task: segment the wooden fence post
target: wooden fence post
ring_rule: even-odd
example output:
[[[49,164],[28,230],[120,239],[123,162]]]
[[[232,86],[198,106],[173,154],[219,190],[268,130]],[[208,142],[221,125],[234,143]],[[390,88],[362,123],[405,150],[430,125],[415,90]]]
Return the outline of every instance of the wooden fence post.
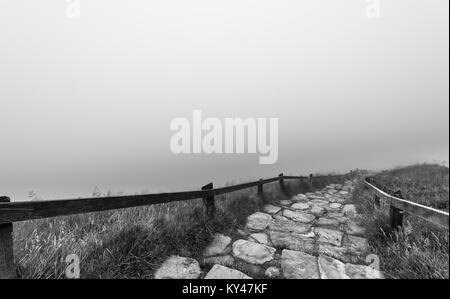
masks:
[[[397,208],[392,205],[390,205],[390,218],[391,226],[393,229],[397,229],[402,227],[403,225],[403,212],[402,210]],[[398,192],[394,192],[394,196],[399,197],[397,198],[403,199],[403,196],[401,190],[396,191]]]
[[[16,273],[15,268],[13,248],[13,223],[7,223],[5,224],[0,224],[0,279],[11,279],[16,278]],[[10,202],[10,197],[1,196],[0,199],[0,203]]]
[[[263,184],[261,183],[258,185],[258,190],[257,192],[259,197],[262,197],[263,195]],[[261,179],[260,179],[260,182],[264,181]]]
[[[390,205],[390,218],[391,226],[393,229],[397,229],[402,227],[403,223],[403,212],[402,210],[397,208],[392,205]]]
[[[214,217],[215,211],[215,206],[214,195],[206,197],[203,198],[206,208],[206,212],[208,217],[210,218]],[[201,188],[203,190],[209,190],[213,189],[213,183],[209,183]]]

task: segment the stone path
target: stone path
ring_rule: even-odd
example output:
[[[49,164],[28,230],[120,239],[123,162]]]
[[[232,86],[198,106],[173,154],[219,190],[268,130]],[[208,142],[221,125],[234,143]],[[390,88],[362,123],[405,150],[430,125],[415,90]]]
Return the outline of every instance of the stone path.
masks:
[[[283,200],[278,204],[266,205],[261,212],[254,213],[248,217],[245,229],[238,231],[242,238],[234,240],[230,237],[217,234],[211,244],[205,249],[203,264],[214,265],[207,274],[202,273],[198,261],[177,256],[170,257],[155,274],[155,278],[197,278],[248,279],[254,277],[260,278],[315,279],[382,278],[382,273],[366,265],[366,258],[368,254],[368,243],[364,236],[364,228],[359,225],[360,218],[351,199],[356,181],[347,181],[343,184],[331,184],[322,190],[313,193],[299,194],[288,200]]]

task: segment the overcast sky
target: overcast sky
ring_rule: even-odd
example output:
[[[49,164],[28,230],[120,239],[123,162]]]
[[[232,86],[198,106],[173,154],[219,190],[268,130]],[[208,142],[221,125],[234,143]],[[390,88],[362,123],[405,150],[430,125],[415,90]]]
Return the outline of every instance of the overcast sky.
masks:
[[[449,160],[449,63],[448,0],[380,0],[380,18],[369,18],[365,12],[369,4],[366,0],[291,0],[170,0],[158,1],[80,0],[80,18],[68,18],[66,10],[71,3],[63,0],[0,0],[0,195],[9,195],[14,200],[24,200],[32,189],[43,198],[62,198],[90,195],[96,185],[101,189],[131,193],[145,191],[175,191],[197,188],[213,180],[219,186],[226,182],[273,176],[279,173],[306,174],[311,172],[346,171],[357,168],[381,169],[410,163]],[[279,117],[279,160],[274,165],[258,165],[258,155],[174,155],[169,149],[171,120],[176,117],[192,118],[193,109],[200,109],[205,117]]]

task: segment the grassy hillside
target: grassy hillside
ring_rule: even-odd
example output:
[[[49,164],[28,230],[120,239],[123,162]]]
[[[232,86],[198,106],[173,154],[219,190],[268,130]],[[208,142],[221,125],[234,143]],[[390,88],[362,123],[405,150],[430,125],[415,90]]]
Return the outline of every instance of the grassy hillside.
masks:
[[[306,182],[286,180],[286,190],[280,190],[278,183],[264,185],[264,199],[256,197],[256,187],[216,197],[217,213],[215,218],[210,220],[205,217],[204,205],[201,199],[105,212],[14,223],[14,241],[15,259],[21,278],[65,278],[65,256],[76,253],[80,258],[81,278],[152,278],[154,272],[166,258],[173,254],[199,259],[204,249],[209,243],[216,232],[227,234],[245,225],[246,217],[259,209],[266,203],[283,199],[293,194],[320,189],[330,183],[340,183],[352,176],[315,179],[312,186]]]
[[[388,223],[388,206],[382,206],[380,210],[373,206],[373,194],[361,185],[357,189],[354,196],[359,205],[360,212],[366,214],[365,221],[366,227],[369,233],[369,238],[373,253],[380,257],[381,268],[390,278],[449,278],[449,236],[448,231],[416,217],[405,214],[404,219],[404,227],[402,231],[392,231]],[[447,167],[436,165],[424,164],[384,171],[372,176],[377,186],[394,191],[401,190],[403,198],[439,209],[448,211],[449,203],[449,171]]]
[[[405,199],[442,210],[449,211],[449,168],[444,166],[428,164],[423,164],[421,165],[415,165],[382,172],[377,174],[374,178],[378,184],[394,191],[401,190]]]

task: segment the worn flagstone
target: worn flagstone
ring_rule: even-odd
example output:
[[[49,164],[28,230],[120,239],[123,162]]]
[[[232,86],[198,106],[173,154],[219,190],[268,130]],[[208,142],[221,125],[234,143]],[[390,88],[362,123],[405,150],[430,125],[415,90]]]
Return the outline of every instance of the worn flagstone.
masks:
[[[207,274],[204,279],[250,279],[252,278],[243,273],[237,270],[220,265],[216,264],[211,269]]]
[[[281,207],[279,207],[272,205],[268,204],[263,207],[263,211],[270,214],[275,214],[281,210]]]
[[[299,211],[293,211],[285,209],[283,212],[283,216],[284,216],[294,221],[300,222],[303,223],[311,223],[314,219],[315,221],[315,216],[311,214]]]
[[[343,232],[337,230],[325,228],[321,228],[317,227],[314,230],[314,231],[318,237],[318,241],[324,243],[328,243],[332,245],[339,246],[342,244]]]
[[[306,224],[295,222],[285,217],[277,215],[278,216],[274,216],[274,218],[271,222],[269,226],[269,230],[272,231],[293,232],[291,233],[303,234],[308,232],[312,229],[310,224]]]
[[[338,260],[328,256],[324,255],[319,255],[318,260],[319,269],[320,273],[322,279],[346,279],[350,278],[346,275],[346,270],[345,265],[344,263]]]
[[[269,226],[270,223],[272,218],[271,215],[265,213],[257,212],[248,217],[247,220],[247,228],[252,231],[261,231],[265,229]]]
[[[323,217],[319,218],[316,224],[318,226],[330,226],[336,228],[338,228],[340,224],[339,221],[333,218],[332,218]]]
[[[230,255],[226,255],[222,256],[218,256],[208,257],[203,259],[203,263],[208,264],[220,264],[220,265],[232,267],[234,265],[235,259]]]
[[[368,248],[368,240],[365,238],[359,237],[357,236],[347,235],[344,240],[344,246],[346,246],[351,251],[355,253],[363,253],[367,252]]]
[[[276,249],[265,245],[241,239],[234,242],[232,248],[233,256],[240,259],[252,264],[264,264],[264,263],[272,260]]]
[[[270,231],[270,238],[272,243],[275,247],[280,249],[287,248],[293,250],[311,253],[315,253],[315,242],[313,238],[308,237],[308,235],[301,235],[293,233],[277,231]]]
[[[232,239],[230,237],[220,234],[216,234],[213,239],[209,246],[205,249],[204,253],[204,257],[209,257],[219,255],[224,255],[228,254],[231,250],[229,246],[231,242]]]
[[[365,230],[363,226],[359,225],[354,221],[348,219],[344,226],[344,230],[347,234],[352,235],[363,235],[365,232]]]
[[[281,265],[284,277],[288,279],[316,279],[320,278],[319,270],[317,262],[317,257],[307,254],[302,252],[289,250],[286,249],[282,251],[281,261]]]
[[[299,210],[305,210],[309,209],[310,206],[308,204],[304,203],[294,203],[291,207],[292,209]]]
[[[255,241],[262,244],[267,245],[269,245],[269,239],[267,235],[268,234],[262,233],[254,233],[249,236],[249,240],[251,241]]]
[[[165,261],[155,273],[154,276],[155,279],[195,279],[199,277],[201,273],[200,267],[198,262],[194,259],[185,257],[177,256],[171,256]]]

